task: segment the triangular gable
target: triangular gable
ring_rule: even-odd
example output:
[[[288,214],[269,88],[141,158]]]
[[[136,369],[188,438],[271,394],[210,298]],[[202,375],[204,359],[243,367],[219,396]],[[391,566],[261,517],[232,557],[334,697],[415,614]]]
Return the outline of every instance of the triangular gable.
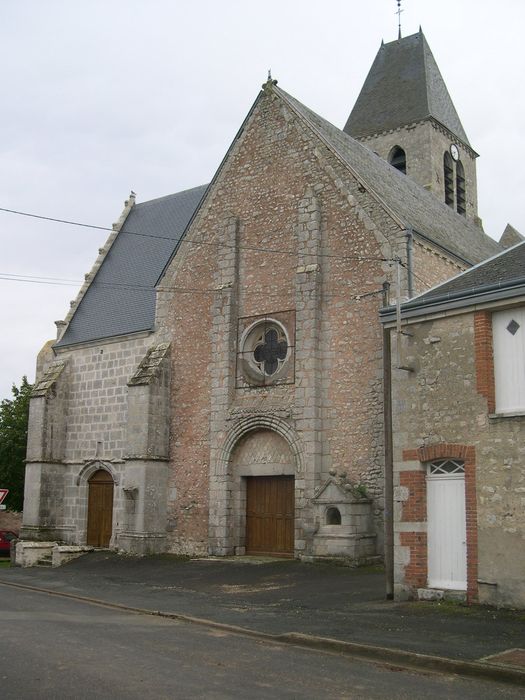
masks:
[[[224,169],[231,153],[236,146],[241,137],[257,106],[264,94],[264,88],[268,88],[272,81],[268,81],[259,93],[226,152],[213,177],[202,196],[198,205],[195,209],[184,230],[177,245],[164,266],[156,282],[156,286],[160,285],[172,261],[177,254],[196,218],[206,205],[217,181]]]
[[[164,278],[173,260],[184,248],[183,244],[185,239],[194,228],[195,222],[211,200],[220,177],[226,169],[232,153],[240,146],[241,142],[248,130],[248,126],[252,119],[260,103],[265,97],[272,95],[278,98],[284,106],[291,110],[300,123],[307,129],[313,140],[321,145],[328,145],[330,151],[339,158],[339,154],[335,152],[332,146],[315,127],[309,119],[305,117],[305,113],[314,114],[300,103],[277,86],[277,80],[269,79],[262,87],[232,142],[229,147],[199,204],[189,222],[179,244],[173,252],[157,282],[157,287],[161,287]],[[346,160],[344,164],[352,178],[361,184],[362,180],[359,173],[353,170]],[[388,215],[394,219],[402,230],[403,224],[389,208],[385,207],[384,202],[380,202]],[[330,127],[341,134],[346,138],[350,138],[331,124]],[[297,109],[297,105],[301,105],[302,109]],[[372,153],[366,149],[368,153]]]
[[[310,128],[347,168],[350,174],[358,180],[389,216],[403,228],[411,230],[422,239],[432,243],[457,259],[470,265],[477,263],[501,251],[500,246],[473,223],[457,213],[434,195],[400,172],[368,148],[321,117],[279,88],[275,87],[275,91]]]
[[[315,492],[312,502],[318,504],[332,504],[351,503],[357,500],[367,500],[365,496],[359,494],[351,484],[342,484],[333,477],[329,477]]]
[[[450,279],[415,297],[409,302],[430,301],[435,297],[440,297],[478,290],[482,290],[488,286],[495,286],[503,288],[512,284],[516,281],[525,281],[525,240],[469,269]]]

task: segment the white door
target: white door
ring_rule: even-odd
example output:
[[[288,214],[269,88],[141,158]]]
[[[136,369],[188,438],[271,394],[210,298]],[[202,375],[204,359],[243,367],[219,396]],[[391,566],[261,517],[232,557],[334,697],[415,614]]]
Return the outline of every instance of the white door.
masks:
[[[454,460],[440,460],[429,464],[427,479],[427,505],[428,579],[428,587],[458,590],[467,590],[465,489],[464,466],[462,462]]]

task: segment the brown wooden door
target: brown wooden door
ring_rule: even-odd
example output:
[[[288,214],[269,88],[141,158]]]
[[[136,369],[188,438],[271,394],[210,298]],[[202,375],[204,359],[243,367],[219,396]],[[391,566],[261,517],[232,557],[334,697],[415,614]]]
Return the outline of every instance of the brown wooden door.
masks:
[[[294,476],[280,476],[278,477],[247,477],[247,509],[246,532],[246,554],[265,554],[287,556],[293,555],[294,547]]]
[[[114,488],[114,484],[111,476],[106,470],[99,470],[88,480],[88,490],[89,488],[88,500],[87,544],[96,547],[108,547],[112,533],[113,492]]]

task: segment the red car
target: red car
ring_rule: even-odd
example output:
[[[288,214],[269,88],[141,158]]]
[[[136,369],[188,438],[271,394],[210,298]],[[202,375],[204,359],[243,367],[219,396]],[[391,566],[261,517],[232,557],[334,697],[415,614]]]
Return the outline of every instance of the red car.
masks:
[[[0,556],[10,556],[11,540],[18,539],[18,535],[12,531],[4,530],[0,530]]]

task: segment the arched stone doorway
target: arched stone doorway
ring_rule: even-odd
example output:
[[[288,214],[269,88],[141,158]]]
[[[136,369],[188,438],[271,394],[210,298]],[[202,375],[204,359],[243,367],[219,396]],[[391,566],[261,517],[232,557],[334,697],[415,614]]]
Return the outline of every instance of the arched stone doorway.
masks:
[[[232,452],[231,463],[233,482],[235,524],[235,540],[239,543],[235,551],[248,554],[261,554],[285,556],[293,556],[294,550],[295,515],[295,459],[287,441],[274,431],[262,429],[250,432],[240,439]]]
[[[112,533],[114,482],[111,475],[105,469],[99,469],[88,479],[88,506],[87,529],[87,544],[92,546],[105,548],[109,546]]]

